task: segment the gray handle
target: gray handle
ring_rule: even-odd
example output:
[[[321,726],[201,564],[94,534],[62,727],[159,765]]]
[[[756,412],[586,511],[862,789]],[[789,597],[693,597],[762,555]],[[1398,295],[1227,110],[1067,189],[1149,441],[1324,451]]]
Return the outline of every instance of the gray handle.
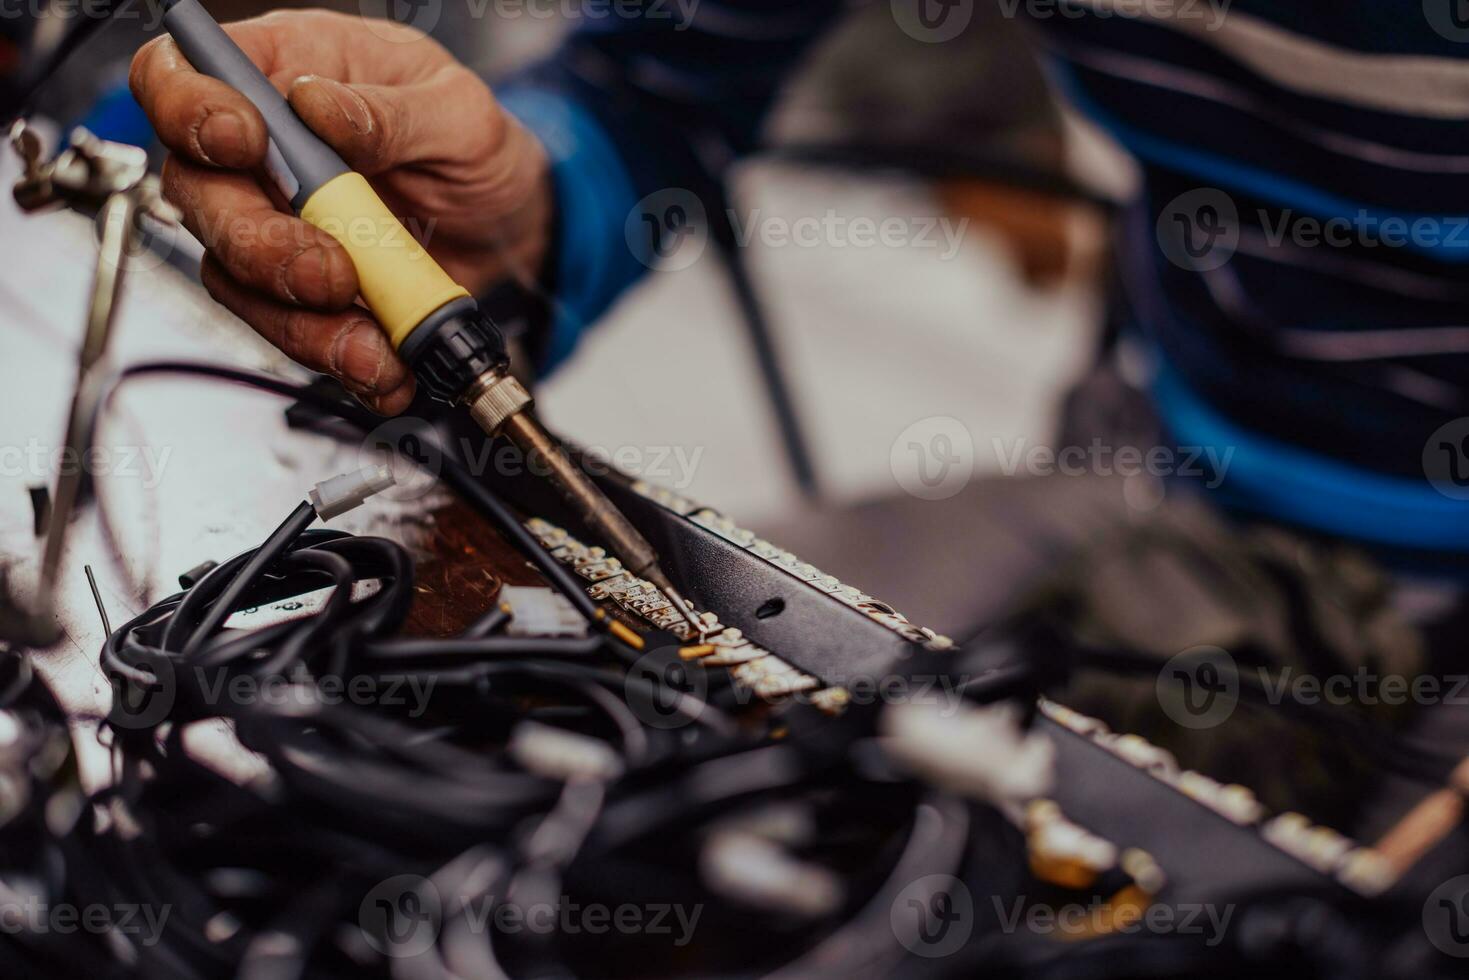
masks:
[[[245,96],[263,115],[272,141],[267,167],[286,197],[298,211],[318,188],[349,170],[338,154],[303,123],[278,91],[197,0],[159,0],[164,11],[162,22],[188,60],[200,72],[225,82]]]

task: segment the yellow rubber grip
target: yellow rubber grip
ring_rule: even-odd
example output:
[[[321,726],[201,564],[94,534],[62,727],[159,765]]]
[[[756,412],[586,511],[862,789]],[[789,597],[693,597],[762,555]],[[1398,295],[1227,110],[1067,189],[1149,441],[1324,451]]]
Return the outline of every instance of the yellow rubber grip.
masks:
[[[349,253],[358,274],[361,295],[386,330],[395,348],[400,346],[425,317],[448,302],[468,295],[435,261],[384,204],[363,176],[351,171],[333,179],[314,192],[301,210],[301,218],[336,238]]]

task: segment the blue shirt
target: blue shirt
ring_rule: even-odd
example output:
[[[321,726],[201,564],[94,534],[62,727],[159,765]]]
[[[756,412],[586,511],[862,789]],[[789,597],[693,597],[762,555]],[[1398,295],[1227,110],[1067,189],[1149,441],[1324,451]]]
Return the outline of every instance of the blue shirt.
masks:
[[[1469,447],[1453,423],[1469,411],[1469,21],[1453,0],[946,0],[914,0],[932,26],[978,2],[1000,2],[1030,16],[1058,91],[1136,156],[1145,179],[1126,220],[1127,245],[1118,256],[1140,329],[1162,356],[1159,405],[1181,443],[1231,442],[1234,500],[1242,506],[1336,534],[1411,547],[1469,551],[1469,507],[1443,475],[1469,471]],[[754,148],[762,119],[781,85],[812,44],[843,12],[832,0],[704,0],[696,5],[654,0],[641,18],[587,18],[554,58],[501,91],[508,106],[545,140],[554,157],[561,230],[557,277],[560,300],[550,357],[566,357],[580,332],[645,271],[653,242],[627,222],[641,199],[673,187],[702,196],[727,162]]]

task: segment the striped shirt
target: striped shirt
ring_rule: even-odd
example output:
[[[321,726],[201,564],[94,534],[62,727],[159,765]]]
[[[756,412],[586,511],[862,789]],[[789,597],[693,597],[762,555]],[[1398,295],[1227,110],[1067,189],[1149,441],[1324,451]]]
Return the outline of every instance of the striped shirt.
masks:
[[[1469,553],[1469,433],[1469,384],[1469,5],[1456,0],[914,0],[907,10],[894,10],[935,31],[976,1],[1031,18],[1059,93],[1114,136],[1139,162],[1144,178],[1138,199],[1127,210],[1120,260],[1140,333],[1159,355],[1157,401],[1178,442],[1234,450],[1227,483],[1237,505],[1329,532],[1403,546]],[[550,356],[565,357],[580,332],[647,268],[628,218],[640,199],[670,187],[703,192],[725,162],[755,147],[761,119],[805,50],[842,14],[842,4],[825,0],[665,0],[665,16],[586,20],[555,57],[505,89],[506,103],[545,139],[555,158],[562,231],[557,277],[561,303]]]

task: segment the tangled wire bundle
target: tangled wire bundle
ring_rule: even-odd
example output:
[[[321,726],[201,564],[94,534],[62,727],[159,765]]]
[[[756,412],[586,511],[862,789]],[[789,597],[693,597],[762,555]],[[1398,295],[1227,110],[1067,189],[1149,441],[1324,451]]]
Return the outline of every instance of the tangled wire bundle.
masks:
[[[114,778],[98,793],[83,791],[67,718],[22,649],[0,647],[0,970],[8,980],[158,980],[383,977],[401,980],[537,977],[781,976],[788,977],[969,976],[984,968],[1009,975],[1222,975],[1290,962],[1296,976],[1387,975],[1350,929],[1368,921],[1398,937],[1417,927],[1417,907],[1338,908],[1316,895],[1236,896],[1241,909],[1227,946],[1206,949],[1186,937],[1124,934],[1061,944],[991,924],[978,903],[1045,894],[1028,867],[1026,839],[993,803],[915,776],[887,749],[877,705],[854,705],[836,719],[796,700],[769,711],[731,711],[727,675],[684,660],[674,636],[613,631],[583,590],[492,494],[448,460],[442,476],[530,558],[589,621],[586,638],[528,638],[505,634],[506,614],[494,610],[451,639],[401,637],[413,593],[414,565],[398,543],[312,528],[318,513],[304,502],[258,547],[226,561],[109,634],[99,658],[115,694],[98,735],[111,754]],[[134,367],[124,374],[204,374],[338,407],[307,389],[227,369],[169,364]],[[253,628],[228,628],[236,612],[309,595],[315,603],[303,615]],[[964,689],[966,700],[1032,696],[1025,671],[999,672]],[[970,676],[960,653],[917,667]],[[959,931],[948,932],[959,897],[974,905]]]
[[[6,977],[183,978],[598,976],[749,972],[821,954],[894,875],[958,869],[968,808],[854,755],[873,718],[859,709],[836,721],[792,703],[778,717],[734,717],[718,707],[728,676],[683,662],[672,635],[650,634],[641,650],[610,630],[582,589],[493,495],[450,463],[442,476],[524,551],[594,626],[588,638],[524,638],[504,634],[505,614],[494,610],[453,639],[400,637],[413,593],[414,567],[405,549],[392,541],[312,528],[317,512],[304,502],[258,547],[226,561],[112,632],[99,656],[115,697],[98,735],[113,755],[113,781],[92,797],[82,793],[63,715],[19,648],[0,653],[11,678],[0,713],[0,736],[9,730],[0,816],[0,906],[14,910],[0,936]],[[251,384],[341,410],[309,389],[228,369],[161,363],[134,367],[118,377],[183,373]],[[252,629],[225,628],[235,612],[331,589],[310,614]],[[840,946],[862,959],[903,953],[887,927]],[[95,920],[68,928],[57,910]]]

